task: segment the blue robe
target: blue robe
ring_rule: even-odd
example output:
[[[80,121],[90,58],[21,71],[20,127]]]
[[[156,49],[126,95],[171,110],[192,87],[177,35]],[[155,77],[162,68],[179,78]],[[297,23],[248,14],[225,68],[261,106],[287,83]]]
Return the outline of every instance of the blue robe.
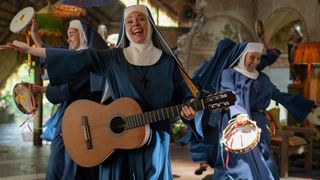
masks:
[[[64,84],[56,86],[52,86],[49,84],[47,88],[46,96],[49,101],[54,104],[62,103],[61,104],[51,119],[48,120],[48,130],[54,131],[54,134],[50,148],[51,151],[47,168],[46,179],[51,180],[55,179],[59,180],[63,179],[67,180],[72,179],[86,179],[90,180],[94,179],[98,179],[99,175],[99,171],[98,167],[88,168],[84,168],[76,165],[67,153],[64,146],[63,141],[61,134],[61,127],[63,115],[65,110],[69,104],[78,99],[89,99],[98,102],[100,101],[102,94],[102,90],[100,86],[94,85],[97,80],[104,82],[104,78],[100,76],[100,79],[92,74],[87,75],[83,75],[78,78],[74,81],[68,84]]]
[[[149,66],[136,66],[129,63],[124,56],[122,48],[103,51],[86,50],[80,51],[68,51],[60,49],[46,49],[47,58],[46,63],[51,84],[57,85],[71,81],[81,74],[91,72],[100,73],[107,77],[110,86],[112,99],[117,99],[121,97],[129,97],[134,99],[142,105],[144,111],[149,111],[170,106],[174,104],[181,103],[187,100],[188,89],[177,67],[175,60],[170,56],[163,53],[160,59],[156,64]],[[129,150],[118,150],[109,157],[102,165],[100,171],[100,179],[118,180],[123,179],[155,180],[162,179],[172,179],[169,150],[170,136],[170,120],[166,120],[150,124],[151,130],[150,136],[146,144],[139,149]],[[201,129],[200,122],[188,121],[187,124],[194,129],[197,136],[201,138]]]
[[[222,71],[230,66],[232,59],[235,59],[241,52],[245,47],[246,43],[245,42],[238,44],[227,38],[223,38],[219,43],[213,56],[210,60],[206,61],[202,64],[198,70],[196,70],[192,79],[198,86],[202,90],[202,94],[206,95],[210,93],[220,92],[220,80]],[[217,154],[217,146],[219,146],[219,131],[215,123],[220,119],[220,112],[215,113],[207,112],[202,116],[203,136],[204,136],[203,140],[199,142],[189,131],[186,136],[181,139],[182,144],[189,144],[189,152],[191,157],[194,162],[206,162],[213,168],[216,160]],[[261,70],[275,62],[281,53],[278,49],[267,49],[265,54],[262,55],[260,63],[256,69]]]
[[[52,142],[50,147],[51,151],[46,175],[46,179],[50,180],[57,179],[57,180],[64,179],[68,180],[71,179],[86,179],[90,180],[99,178],[99,167],[85,168],[76,165],[67,153],[65,149],[61,133],[61,127],[63,115],[66,107],[77,99],[87,99],[100,102],[104,90],[105,78],[96,74],[88,72],[89,73],[82,73],[72,80],[62,84],[56,85],[49,84],[47,88],[46,96],[49,101],[54,104],[62,103],[51,119],[50,118],[46,124],[47,130],[49,132],[54,132],[53,137],[49,136],[48,138],[52,138]],[[108,46],[98,33],[85,21],[81,21],[81,24],[84,31],[87,42],[87,47],[101,50],[102,49],[108,49]],[[45,64],[46,58],[41,58],[39,61]],[[49,135],[44,132],[41,136]],[[105,104],[110,102],[109,99]],[[66,58],[66,61],[71,60]],[[45,44],[43,47],[47,47]]]
[[[233,91],[236,95],[237,99],[235,105],[229,107],[229,113],[224,115],[223,121],[216,122],[219,128],[220,136],[225,127],[228,125],[228,121],[237,114],[242,113],[248,114],[252,120],[256,122],[261,131],[260,140],[255,148],[247,153],[241,154],[229,153],[228,169],[225,165],[227,154],[223,146],[218,146],[218,152],[221,152],[218,157],[215,166],[213,179],[239,179],[266,180],[279,179],[278,170],[276,163],[273,158],[270,141],[270,134],[268,128],[270,126],[269,122],[266,118],[264,112],[272,99],[283,105],[295,116],[298,121],[302,121],[312,109],[315,105],[313,101],[305,99],[301,96],[292,96],[286,93],[280,92],[272,83],[267,75],[261,72],[256,80],[251,79],[232,69],[227,69],[222,72],[221,87],[221,91]]]

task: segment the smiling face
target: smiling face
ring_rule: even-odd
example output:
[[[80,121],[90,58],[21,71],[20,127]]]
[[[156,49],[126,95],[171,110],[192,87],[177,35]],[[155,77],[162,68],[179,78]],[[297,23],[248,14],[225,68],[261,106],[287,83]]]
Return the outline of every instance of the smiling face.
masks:
[[[244,65],[247,71],[250,72],[254,72],[256,69],[260,62],[261,57],[261,53],[257,52],[248,52],[247,54],[246,52],[245,58]]]
[[[68,28],[68,40],[67,40],[69,45],[69,49],[74,50],[78,49],[80,46],[80,38],[79,31],[75,28]]]
[[[147,18],[145,14],[140,12],[134,11],[127,16],[125,20],[125,25],[127,33],[127,35],[129,35],[133,42],[138,43],[142,43],[146,40],[148,31],[148,22]]]

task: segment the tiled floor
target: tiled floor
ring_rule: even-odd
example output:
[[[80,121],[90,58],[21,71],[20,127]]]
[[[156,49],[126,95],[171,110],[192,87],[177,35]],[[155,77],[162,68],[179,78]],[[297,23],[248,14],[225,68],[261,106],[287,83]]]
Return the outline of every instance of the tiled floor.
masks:
[[[49,145],[45,144],[41,147],[35,147],[32,143],[30,133],[26,128],[19,128],[17,124],[0,124],[0,180],[43,180],[45,176],[45,172],[49,153]],[[195,180],[199,179],[206,180],[210,179],[213,172],[213,169],[208,169],[205,173],[200,176],[194,175],[194,169],[198,167],[198,164],[192,162],[188,155],[187,148],[172,144],[171,147],[172,169],[175,180]],[[310,172],[301,171],[301,169],[297,169],[289,172],[290,175],[289,180],[316,179],[320,179],[320,169],[315,169]]]

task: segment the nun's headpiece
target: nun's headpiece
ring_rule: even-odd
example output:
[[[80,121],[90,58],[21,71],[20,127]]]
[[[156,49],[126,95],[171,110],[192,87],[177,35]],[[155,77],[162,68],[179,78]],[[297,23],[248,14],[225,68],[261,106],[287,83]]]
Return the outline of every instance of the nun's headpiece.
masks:
[[[69,28],[75,28],[79,31],[80,41],[80,47],[76,50],[79,50],[89,48],[93,48],[98,50],[107,49],[108,49],[108,45],[107,44],[100,35],[91,25],[86,22],[82,20],[71,20],[69,24]]]
[[[239,72],[248,77],[252,79],[256,79],[258,77],[259,73],[256,69],[254,72],[249,72],[245,67],[245,63],[244,65],[245,59],[245,57],[247,53],[252,52],[256,52],[261,54],[263,53],[264,45],[260,43],[253,42],[249,42],[246,47],[239,57],[233,62],[231,66],[234,66],[234,69]]]
[[[80,20],[72,20],[71,22],[70,20],[69,27],[70,28],[74,28],[78,30],[79,34],[80,43],[78,49],[75,50],[87,49],[88,48],[87,44],[87,40],[85,36],[83,28],[81,23]]]
[[[122,48],[127,48],[133,44],[130,40],[126,35],[125,22],[125,18],[131,13],[135,11],[137,11],[145,14],[148,20],[149,30],[150,28],[149,32],[152,32],[151,36],[152,40],[151,42],[155,47],[168,55],[173,57],[178,64],[178,65],[182,67],[181,63],[177,58],[165,40],[156,26],[149,10],[145,5],[131,5],[133,6],[129,6],[124,10],[124,14],[121,26],[118,40],[117,47]],[[140,43],[139,46],[141,45]]]

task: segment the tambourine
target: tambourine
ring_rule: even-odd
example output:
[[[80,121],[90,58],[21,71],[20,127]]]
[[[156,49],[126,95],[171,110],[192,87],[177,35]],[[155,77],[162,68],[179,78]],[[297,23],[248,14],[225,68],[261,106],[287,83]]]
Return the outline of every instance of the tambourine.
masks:
[[[318,126],[320,126],[320,107],[318,107],[314,109],[314,111],[308,114],[307,118],[311,124]]]
[[[221,141],[225,146],[228,151],[236,153],[244,153],[248,152],[254,148],[260,140],[260,129],[257,127],[256,122],[252,121],[253,120],[248,120],[246,124],[240,124],[235,121],[232,122],[224,129],[223,134]]]
[[[257,35],[259,38],[263,38],[264,34],[264,26],[261,20],[256,20],[255,23],[255,31]]]
[[[16,33],[25,32],[28,26],[29,25],[31,24],[33,16],[34,16],[35,12],[33,8],[31,7],[27,7],[18,12],[12,20],[10,24],[10,31],[13,31],[11,32]]]
[[[14,101],[16,105],[20,111],[26,114],[34,114],[36,111],[38,106],[37,103],[36,99],[31,91],[28,86],[29,86],[29,83],[24,82],[20,82],[15,85],[13,89],[13,95]]]

